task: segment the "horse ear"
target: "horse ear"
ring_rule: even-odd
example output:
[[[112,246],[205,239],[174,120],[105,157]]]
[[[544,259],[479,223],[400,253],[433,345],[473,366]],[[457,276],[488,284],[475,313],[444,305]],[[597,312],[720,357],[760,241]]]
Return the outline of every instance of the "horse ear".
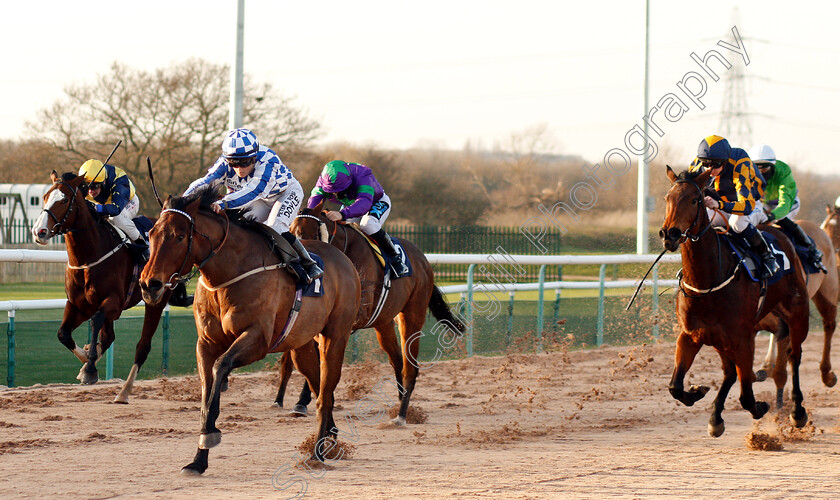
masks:
[[[666,174],[672,184],[676,181],[677,177],[677,176],[674,172],[669,165],[666,165]]]
[[[826,204],[826,211],[827,215],[831,215],[833,212],[834,211],[830,204]]]
[[[318,214],[320,214],[322,211],[325,200],[323,199],[314,207],[313,208],[313,213]]]
[[[695,178],[697,185],[702,187],[707,185],[712,173],[712,169],[707,169],[704,171]]]
[[[59,177],[57,172],[56,170],[52,170],[52,171],[50,174],[50,178],[53,183],[58,181]]]
[[[172,195],[168,195],[164,202],[162,206],[162,208],[169,208],[171,207],[171,203]]]

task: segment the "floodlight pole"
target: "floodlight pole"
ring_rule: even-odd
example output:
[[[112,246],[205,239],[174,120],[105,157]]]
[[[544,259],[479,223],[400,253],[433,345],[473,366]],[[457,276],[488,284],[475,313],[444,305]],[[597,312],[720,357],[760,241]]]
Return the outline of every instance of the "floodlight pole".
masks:
[[[649,189],[648,172],[649,166],[646,157],[648,146],[648,120],[643,120],[643,152],[638,161],[637,221],[637,254],[647,254],[649,250],[648,225],[648,217]],[[645,34],[644,51],[643,116],[647,116],[649,105],[649,0],[645,0]]]
[[[242,126],[243,116],[243,67],[244,45],[244,0],[237,0],[236,33],[236,47],[234,64],[231,67],[231,85],[230,106],[229,129],[234,129]]]

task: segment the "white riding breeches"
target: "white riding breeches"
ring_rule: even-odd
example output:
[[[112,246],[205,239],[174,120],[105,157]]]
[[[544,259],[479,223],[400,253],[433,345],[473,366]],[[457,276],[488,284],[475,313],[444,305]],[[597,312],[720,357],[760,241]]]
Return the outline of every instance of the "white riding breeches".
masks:
[[[132,219],[138,215],[140,208],[140,203],[139,198],[135,195],[125,206],[119,214],[108,219],[111,224],[124,232],[131,241],[135,241],[141,237],[140,231],[137,228]]]
[[[368,235],[372,235],[378,232],[391,212],[391,201],[387,194],[383,194],[382,198],[373,204],[370,210],[365,215],[347,219],[347,222],[358,223],[363,232]]]
[[[289,231],[291,222],[297,213],[303,200],[303,189],[299,182],[295,178],[289,182],[287,189],[277,195],[266,198],[258,199],[248,204],[247,209],[246,217],[262,222],[281,234]]]

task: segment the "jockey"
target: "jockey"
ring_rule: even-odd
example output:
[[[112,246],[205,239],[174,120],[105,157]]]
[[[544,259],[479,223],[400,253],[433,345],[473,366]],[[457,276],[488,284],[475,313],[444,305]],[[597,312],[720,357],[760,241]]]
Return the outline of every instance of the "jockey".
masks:
[[[724,214],[729,214],[728,225],[733,232],[740,235],[762,259],[760,278],[765,279],[775,274],[779,266],[762,234],[757,230],[750,217],[756,210],[761,211],[761,198],[764,192],[765,180],[755,168],[746,151],[740,148],[732,148],[726,139],[720,136],[712,135],[702,140],[698,148],[697,156],[690,167],[692,171],[702,168],[711,169],[713,181],[711,186],[716,192],[720,200],[706,196],[704,201],[711,223],[715,225],[723,225],[728,222]]]
[[[808,259],[817,269],[826,270],[821,261],[823,256],[811,239],[793,219],[798,213],[800,209],[800,201],[796,184],[789,166],[785,163],[777,159],[774,150],[768,145],[756,145],[749,150],[750,157],[767,182],[763,204],[763,211],[759,211],[755,219],[751,219],[755,224],[766,223],[775,223],[787,233],[793,236],[797,244],[808,248]]]
[[[132,219],[137,217],[140,207],[140,201],[135,192],[135,187],[123,170],[95,159],[90,159],[83,164],[79,171],[79,175],[85,178],[88,190],[86,199],[94,203],[95,211],[108,219],[111,224],[122,231],[138,248],[144,261],[148,261],[149,255],[149,248],[144,236],[137,228]]]
[[[185,197],[204,185],[214,186],[224,183],[229,193],[213,204],[213,209],[218,213],[225,209],[247,209],[246,217],[262,222],[274,230],[290,243],[299,256],[308,283],[322,276],[323,272],[298,239],[288,231],[291,221],[303,201],[303,189],[290,170],[272,150],[259,144],[255,135],[249,129],[240,128],[229,131],[222,144],[222,154],[204,177],[192,182],[184,193]]]
[[[363,232],[370,237],[379,245],[380,249],[390,257],[395,278],[404,277],[409,271],[405,263],[398,257],[398,253],[389,236],[382,227],[391,210],[391,203],[390,199],[374,176],[370,168],[360,164],[335,160],[325,165],[311,193],[307,207],[313,208],[326,199],[340,203],[343,207],[338,211],[326,211],[326,215],[330,220],[337,221],[358,222]]]

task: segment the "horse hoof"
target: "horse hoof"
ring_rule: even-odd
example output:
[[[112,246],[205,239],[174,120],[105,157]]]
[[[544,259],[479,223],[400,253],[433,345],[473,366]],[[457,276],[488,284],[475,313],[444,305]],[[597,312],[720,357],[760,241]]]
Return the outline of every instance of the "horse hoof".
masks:
[[[767,378],[767,371],[763,369],[758,370],[760,371],[755,372],[755,382],[762,382],[766,380]]]
[[[826,387],[833,387],[836,385],[837,381],[837,377],[834,372],[830,372],[826,373],[823,373],[822,378],[823,382]]]
[[[118,404],[125,404],[127,405],[129,403],[127,398],[121,398],[120,396],[116,396],[113,402],[113,403]]]
[[[391,420],[392,424],[399,427],[405,427],[406,425],[406,419],[403,417],[399,416]]]
[[[180,474],[186,476],[198,476],[202,475],[204,471],[200,467],[193,463],[181,468]]]
[[[221,440],[221,432],[213,432],[206,434],[200,434],[199,441],[199,449],[209,449],[214,447],[220,444]]]
[[[82,374],[81,383],[84,385],[92,385],[97,383],[99,379],[98,378],[98,374],[95,370],[92,374],[85,372]]]
[[[801,416],[797,417],[797,411],[795,410],[791,413],[790,418],[791,421],[796,428],[801,428],[805,426],[808,420],[807,412],[803,408],[801,412]]]
[[[304,417],[308,416],[308,411],[306,406],[297,403],[289,413],[289,416],[298,418],[300,417]]]
[[[761,401],[757,401],[755,404],[753,413],[752,414],[754,419],[757,420],[763,417],[769,410],[769,404],[765,402]]]
[[[715,424],[709,423],[708,426],[708,433],[711,437],[716,438],[720,437],[724,433],[725,429],[725,426],[722,420],[719,424]]]

